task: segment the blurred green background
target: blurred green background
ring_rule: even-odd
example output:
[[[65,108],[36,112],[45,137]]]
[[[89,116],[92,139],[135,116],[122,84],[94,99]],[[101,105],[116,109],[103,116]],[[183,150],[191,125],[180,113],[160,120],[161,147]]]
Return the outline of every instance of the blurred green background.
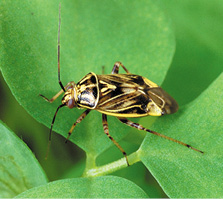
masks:
[[[176,99],[181,107],[195,99],[198,96],[214,81],[223,70],[223,1],[219,0],[185,0],[181,1],[175,0],[164,1],[159,1],[167,16],[171,18],[173,27],[175,31],[176,41],[176,51],[171,65],[165,80],[161,86],[166,90],[171,90],[173,78],[175,80],[174,89],[171,93]],[[0,112],[1,120],[25,142],[35,154],[46,173],[50,181],[78,175],[78,171],[84,169],[85,153],[79,148],[70,142],[64,145],[64,138],[58,134],[54,134],[50,154],[47,161],[45,159],[49,129],[35,120],[20,106],[11,93],[1,74],[1,83],[0,88],[1,96],[0,100],[1,108]],[[145,176],[147,183],[143,188],[152,197],[167,197],[158,184],[147,170]],[[143,172],[144,170],[141,163],[136,166],[141,167]],[[121,172],[117,175],[123,175]]]

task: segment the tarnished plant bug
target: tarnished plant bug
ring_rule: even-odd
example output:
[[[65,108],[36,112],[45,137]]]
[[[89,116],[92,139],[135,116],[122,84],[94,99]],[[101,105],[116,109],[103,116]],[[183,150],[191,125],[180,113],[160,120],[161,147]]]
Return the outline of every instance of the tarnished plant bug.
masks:
[[[61,108],[65,106],[72,108],[76,107],[80,109],[86,109],[79,117],[68,132],[67,141],[71,135],[74,128],[79,123],[88,115],[91,110],[96,110],[102,113],[102,121],[104,132],[118,148],[123,154],[126,159],[127,164],[129,165],[127,155],[123,148],[115,141],[109,133],[107,119],[107,115],[115,116],[123,123],[134,128],[148,132],[172,141],[187,147],[198,152],[203,153],[203,152],[195,148],[190,145],[159,133],[145,128],[141,125],[133,122],[126,118],[126,117],[130,118],[148,116],[162,116],[162,115],[175,113],[178,109],[178,104],[172,97],[159,86],[148,79],[139,75],[131,74],[121,62],[116,62],[113,67],[111,74],[96,75],[95,73],[91,72],[84,77],[76,84],[72,81],[65,86],[64,87],[60,79],[60,30],[61,22],[60,5],[59,8],[59,17],[58,40],[58,80],[61,90],[53,97],[49,99],[42,95],[39,95],[51,103],[59,97],[64,92],[61,105],[57,109],[54,115],[51,125],[49,137],[49,142],[50,144],[53,125],[58,111]],[[121,67],[125,70],[126,74],[119,74],[119,68]]]

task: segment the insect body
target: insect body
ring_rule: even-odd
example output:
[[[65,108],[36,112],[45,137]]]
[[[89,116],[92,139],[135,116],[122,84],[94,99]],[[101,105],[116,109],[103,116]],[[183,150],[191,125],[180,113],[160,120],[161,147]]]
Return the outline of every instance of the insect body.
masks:
[[[177,102],[159,86],[146,78],[138,75],[131,74],[121,62],[116,62],[112,70],[112,74],[108,75],[103,74],[101,75],[97,75],[92,72],[88,74],[76,84],[74,82],[70,82],[64,87],[60,80],[60,14],[59,17],[58,46],[58,79],[62,90],[55,95],[52,99],[48,99],[42,95],[41,96],[48,101],[52,102],[60,96],[65,91],[62,101],[62,104],[57,108],[51,124],[50,135],[49,140],[51,140],[52,129],[58,110],[62,107],[66,106],[73,109],[74,107],[86,109],[79,117],[72,126],[68,134],[67,140],[68,140],[75,126],[83,120],[91,110],[96,110],[102,113],[102,120],[103,128],[105,133],[121,151],[125,157],[128,165],[129,165],[126,153],[122,147],[113,139],[109,133],[107,119],[107,115],[115,116],[123,123],[127,125],[159,136],[175,142],[202,153],[204,152],[194,148],[187,144],[151,130],[145,128],[141,125],[133,122],[126,118],[148,116],[148,115],[155,116],[159,116],[176,112],[178,108]],[[125,70],[126,74],[119,74],[119,68],[121,67]]]
[[[178,106],[175,100],[161,88],[157,85],[144,77],[128,73],[128,74],[97,75],[91,72],[87,75],[75,85],[74,82],[65,93],[62,103],[66,103],[68,107],[72,108],[76,106],[81,108],[94,109],[102,113],[118,117],[140,117],[149,115],[156,116],[173,113],[177,111]],[[120,62],[117,62],[114,67],[118,67],[122,65]]]

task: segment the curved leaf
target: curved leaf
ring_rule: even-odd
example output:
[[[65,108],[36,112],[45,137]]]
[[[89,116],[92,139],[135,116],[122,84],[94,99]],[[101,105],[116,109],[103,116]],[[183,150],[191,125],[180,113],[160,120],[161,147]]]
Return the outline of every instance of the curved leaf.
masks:
[[[105,73],[110,73],[113,63],[118,60],[122,61],[131,72],[146,76],[159,84],[163,81],[167,71],[173,55],[175,44],[173,34],[169,22],[159,8],[154,2],[146,0],[138,1],[105,1],[101,0],[93,1],[78,1],[63,1],[61,7],[62,22],[61,27],[61,79],[64,84],[70,81],[78,81],[89,72],[101,73],[102,65],[105,65]],[[1,55],[1,69],[4,77],[13,94],[21,105],[35,118],[40,122],[49,127],[56,109],[60,103],[59,99],[52,104],[46,102],[37,95],[42,94],[49,98],[56,94],[60,89],[57,78],[57,52],[58,4],[54,0],[44,1],[35,0],[30,2],[18,1],[3,1],[2,24],[1,38],[3,43],[3,47]],[[97,155],[113,144],[104,134],[101,122],[101,115],[95,111],[92,111],[81,124],[77,126],[70,139],[87,152],[92,154]],[[65,108],[59,112],[54,125],[54,130],[66,137],[71,126],[83,111],[78,109],[72,110]],[[114,118],[109,118],[110,127],[110,131],[116,140],[120,140],[127,132],[126,127],[120,123]]]
[[[223,167],[223,147],[223,136],[222,132],[223,126],[222,120],[223,120],[222,110],[223,104],[222,97],[223,99],[223,72],[211,86],[194,101],[175,115],[162,119],[162,118],[156,121],[152,129],[184,142],[190,144],[194,147],[204,151],[204,155],[180,145],[152,135],[147,135],[140,149],[140,157],[142,161],[158,181],[170,198],[215,198],[223,196],[223,177],[222,173]]]
[[[109,176],[104,177],[90,178],[78,178],[56,181],[52,182],[45,185],[34,188],[27,191],[16,197],[20,198],[148,198],[148,197],[143,190],[133,183],[125,179],[119,177]]]
[[[167,1],[162,1],[162,5],[164,5],[166,11],[167,11],[173,22],[173,26],[175,30],[176,40],[176,52],[173,59],[173,62],[164,83],[165,87],[168,88],[174,87],[172,94],[176,98],[180,105],[188,103],[195,99],[223,72],[223,58],[222,54],[223,48],[223,42],[222,38],[223,32],[223,1],[215,0],[210,1],[208,0],[185,0],[181,1],[175,0],[171,0]]]
[[[42,185],[47,183],[47,179],[42,169],[32,153],[29,149],[21,140],[17,138],[15,134],[8,129],[5,125],[0,122],[0,179],[0,198],[7,197],[13,197],[24,191],[36,186]]]

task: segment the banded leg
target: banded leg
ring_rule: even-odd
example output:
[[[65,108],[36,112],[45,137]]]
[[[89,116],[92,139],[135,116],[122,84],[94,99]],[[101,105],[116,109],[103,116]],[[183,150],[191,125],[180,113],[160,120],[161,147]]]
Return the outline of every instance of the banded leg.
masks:
[[[65,142],[66,144],[69,139],[71,135],[73,130],[76,126],[76,125],[82,121],[88,114],[88,113],[92,110],[88,109],[87,110],[83,112],[72,126],[68,133],[68,135]]]
[[[135,123],[125,118],[118,118],[121,122],[127,125],[138,129],[139,130],[147,131],[148,132],[153,134],[164,138],[177,143],[187,147],[188,148],[189,148],[195,151],[202,153],[204,153],[204,152],[192,147],[191,145],[185,143],[180,141],[167,136],[151,130],[145,128],[141,125],[137,123]]]
[[[41,94],[38,95],[42,97],[46,100],[46,101],[51,103],[59,97],[64,91],[62,88],[57,94],[50,99],[47,98]],[[67,89],[70,85],[72,87],[76,84],[72,81],[68,83],[64,88]]]
[[[120,65],[126,72],[126,73],[130,73],[121,62],[116,62],[114,65],[114,66],[112,70],[112,74],[118,74],[119,73],[119,69]]]
[[[129,164],[126,152],[124,150],[118,143],[119,142],[117,142],[113,139],[109,133],[107,118],[107,116],[108,115],[102,114],[102,120],[103,128],[105,133],[109,138],[118,148],[122,153],[126,159],[127,164],[129,167]]]

